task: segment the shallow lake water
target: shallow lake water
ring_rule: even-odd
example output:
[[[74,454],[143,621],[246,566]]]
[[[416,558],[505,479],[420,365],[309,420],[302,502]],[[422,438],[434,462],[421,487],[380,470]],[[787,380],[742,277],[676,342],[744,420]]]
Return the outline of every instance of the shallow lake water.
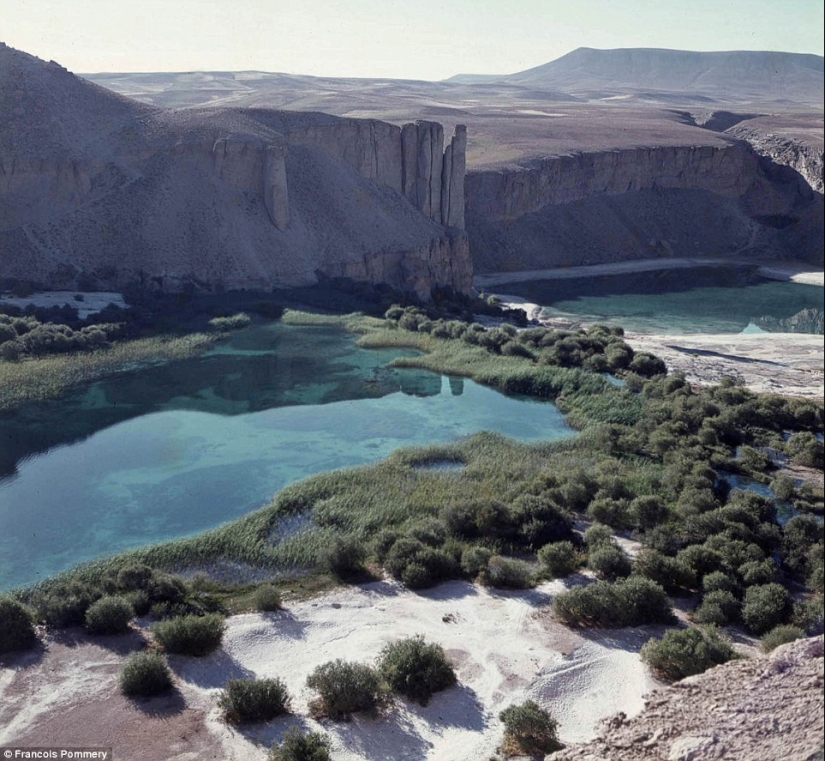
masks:
[[[481,430],[492,430],[525,441],[565,437],[574,434],[553,404],[506,396],[468,380],[387,365],[400,351],[356,348],[353,337],[337,329],[288,327],[277,323],[242,331],[201,358],[155,366],[98,382],[58,401],[30,406],[0,420],[0,589],[31,583],[84,561],[140,545],[196,533],[235,518],[266,503],[282,486],[319,471],[374,462],[403,446],[452,441]]]
[[[499,294],[511,294],[543,306],[546,317],[566,317],[576,320],[617,324],[633,332],[684,334],[695,333],[788,332],[823,333],[823,287],[763,279],[747,268],[717,267],[662,270],[585,278],[544,280],[497,285],[494,290]]]

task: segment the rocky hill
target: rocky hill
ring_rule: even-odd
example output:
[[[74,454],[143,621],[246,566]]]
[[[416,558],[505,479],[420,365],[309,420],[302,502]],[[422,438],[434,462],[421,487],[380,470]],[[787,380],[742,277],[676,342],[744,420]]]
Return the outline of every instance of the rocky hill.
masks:
[[[768,656],[730,662],[698,676],[686,679],[649,696],[644,712],[630,721],[621,714],[606,723],[600,738],[588,744],[569,748],[547,757],[553,761],[771,761],[817,761],[823,758],[825,724],[822,711],[823,689],[823,637],[819,636],[782,646]]]
[[[459,126],[445,150],[442,125],[424,120],[401,127],[374,120],[343,119],[319,113],[286,113],[257,109],[165,109],[135,102],[79,78],[60,67],[0,44],[0,245],[0,276],[56,287],[76,287],[78,283],[115,289],[135,280],[173,291],[182,288],[264,288],[312,284],[319,276],[344,277],[391,285],[426,297],[438,285],[467,291],[471,283],[471,266],[464,224],[464,185],[466,130]]]
[[[544,65],[504,77],[499,80],[515,85],[561,91],[591,97],[606,97],[633,93],[651,96],[703,96],[709,99],[731,102],[754,101],[795,102],[821,108],[823,97],[823,60],[822,56],[770,51],[729,51],[705,52],[643,48],[601,50],[582,47]]]

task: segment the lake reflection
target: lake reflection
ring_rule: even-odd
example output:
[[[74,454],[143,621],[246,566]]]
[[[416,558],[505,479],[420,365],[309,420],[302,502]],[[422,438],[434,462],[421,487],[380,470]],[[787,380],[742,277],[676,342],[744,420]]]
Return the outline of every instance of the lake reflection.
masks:
[[[292,328],[277,324],[245,331],[200,359],[159,366],[100,382],[58,402],[26,408],[1,420],[0,454],[8,476],[0,481],[0,589],[33,582],[85,560],[151,542],[193,534],[237,517],[265,503],[282,486],[316,472],[375,461],[401,446],[451,441],[480,430],[493,430],[523,440],[553,439],[573,434],[554,405],[506,396],[468,380],[387,366],[398,350],[359,350],[350,336],[330,328]]]

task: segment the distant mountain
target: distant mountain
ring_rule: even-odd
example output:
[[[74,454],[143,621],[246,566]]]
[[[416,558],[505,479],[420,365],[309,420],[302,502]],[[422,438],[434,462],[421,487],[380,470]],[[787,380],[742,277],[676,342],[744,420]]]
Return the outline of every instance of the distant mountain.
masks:
[[[560,58],[540,66],[504,77],[500,80],[515,85],[602,97],[624,94],[648,94],[673,93],[699,95],[721,100],[792,101],[814,106],[823,106],[823,58],[817,55],[762,51],[702,52],[646,48],[601,50],[590,48],[579,48]]]

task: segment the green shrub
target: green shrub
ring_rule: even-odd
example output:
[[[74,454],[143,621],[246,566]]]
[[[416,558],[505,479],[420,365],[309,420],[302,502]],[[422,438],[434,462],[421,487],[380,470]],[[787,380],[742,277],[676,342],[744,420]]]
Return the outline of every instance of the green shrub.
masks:
[[[486,570],[482,572],[481,580],[485,585],[499,588],[522,589],[534,586],[533,574],[529,565],[521,561],[500,556],[494,556],[489,560]]]
[[[154,573],[153,569],[147,565],[138,563],[131,563],[122,567],[117,574],[117,585],[122,591],[147,590]]]
[[[632,522],[642,530],[647,530],[664,522],[669,517],[669,511],[662,498],[655,495],[645,495],[636,498],[631,502],[628,511],[628,516]]]
[[[339,578],[347,578],[363,570],[363,564],[367,556],[367,550],[363,543],[356,537],[349,535],[333,537],[319,553],[318,560],[321,567]]]
[[[592,501],[587,508],[587,514],[590,518],[599,523],[616,528],[621,528],[626,525],[628,516],[628,507],[625,500],[603,497]]]
[[[85,616],[85,626],[90,633],[102,635],[123,633],[128,631],[129,624],[135,614],[133,607],[127,599],[121,596],[107,596],[98,600],[89,607]]]
[[[435,518],[430,518],[412,527],[407,531],[407,535],[423,543],[432,547],[440,547],[444,545],[447,537],[448,529],[445,523]]]
[[[743,564],[739,567],[739,572],[746,587],[769,584],[776,580],[776,567],[771,559],[767,559],[763,561],[750,561]]]
[[[452,687],[456,682],[456,675],[443,650],[439,645],[426,643],[420,635],[389,644],[382,650],[378,666],[379,672],[393,692],[399,693],[425,706],[434,693]]]
[[[651,639],[642,647],[641,654],[642,660],[646,663],[659,675],[668,680],[677,680],[703,672],[713,666],[721,664],[738,657],[728,640],[723,637],[713,628],[701,629],[693,627],[686,629],[669,631],[659,640]]]
[[[613,543],[613,532],[608,526],[598,523],[594,523],[585,531],[583,536],[584,542],[588,549],[591,550],[600,545],[605,544]]]
[[[762,650],[767,653],[782,645],[789,643],[806,636],[805,632],[800,628],[792,625],[778,625],[762,636],[761,641]]]
[[[323,734],[312,732],[303,735],[297,727],[290,727],[285,734],[281,743],[273,746],[268,761],[330,761],[329,747],[330,743]]]
[[[746,590],[741,613],[743,623],[750,632],[758,635],[766,632],[783,622],[790,611],[790,598],[786,589],[778,583],[753,586]]]
[[[501,750],[508,755],[534,755],[552,753],[564,747],[557,738],[557,723],[546,710],[542,709],[534,701],[528,700],[521,704],[511,706],[501,712],[499,716],[505,727],[505,735]]]
[[[131,654],[119,675],[120,690],[125,694],[132,696],[152,696],[168,690],[172,685],[172,676],[164,656],[154,652],[143,651]]]
[[[481,546],[472,546],[467,548],[462,552],[461,561],[461,568],[464,573],[471,578],[475,578],[486,570],[493,553],[488,548]]]
[[[307,679],[306,686],[318,692],[319,698],[310,705],[313,713],[318,716],[327,716],[333,719],[344,719],[354,712],[376,709],[383,701],[384,697],[380,678],[377,672],[367,665],[351,663],[338,659],[317,667]]]
[[[632,569],[630,558],[616,544],[604,544],[598,546],[588,554],[588,567],[600,577],[611,581],[629,576]]]
[[[736,622],[739,618],[741,605],[738,599],[730,592],[723,590],[717,590],[704,594],[701,603],[694,613],[694,619],[699,623],[723,626]]]
[[[649,548],[645,548],[633,559],[633,573],[650,579],[663,587],[668,594],[676,594],[693,588],[696,580],[694,574],[685,565],[675,558]]]
[[[545,574],[552,578],[563,578],[573,573],[579,567],[580,561],[579,553],[571,541],[562,541],[545,545],[538,552],[538,559]]]
[[[266,722],[289,711],[289,698],[285,684],[279,679],[240,679],[228,681],[224,690],[219,699],[219,705],[224,712],[226,719],[233,723],[247,723]]]
[[[702,581],[702,588],[705,594],[717,591],[724,591],[729,592],[737,596],[741,594],[741,584],[729,574],[719,571],[715,571],[705,576]]]
[[[218,614],[208,614],[203,616],[191,615],[177,617],[155,623],[151,628],[152,633],[160,645],[168,652],[196,656],[204,656],[216,650],[221,644],[225,627],[224,618]]]
[[[85,620],[85,614],[91,604],[101,596],[97,589],[89,585],[78,582],[69,583],[56,585],[36,595],[34,599],[34,605],[38,619],[48,625],[63,628],[82,625]]]
[[[253,595],[253,604],[258,611],[269,612],[279,610],[282,606],[282,599],[278,587],[270,583],[264,583],[257,587]]]
[[[419,589],[429,587],[445,579],[456,578],[460,575],[460,568],[454,558],[442,550],[433,548],[413,538],[403,537],[393,544],[386,557],[385,566],[389,573],[400,580],[411,589]]]
[[[667,596],[659,585],[644,577],[632,576],[625,580],[614,582],[601,581],[582,587],[576,587],[553,598],[552,608],[557,618],[568,625],[583,626],[618,627],[672,622],[674,618]]]
[[[19,602],[11,597],[3,596],[0,600],[0,654],[13,651],[27,649],[33,646],[37,642],[31,614],[27,608]]]

